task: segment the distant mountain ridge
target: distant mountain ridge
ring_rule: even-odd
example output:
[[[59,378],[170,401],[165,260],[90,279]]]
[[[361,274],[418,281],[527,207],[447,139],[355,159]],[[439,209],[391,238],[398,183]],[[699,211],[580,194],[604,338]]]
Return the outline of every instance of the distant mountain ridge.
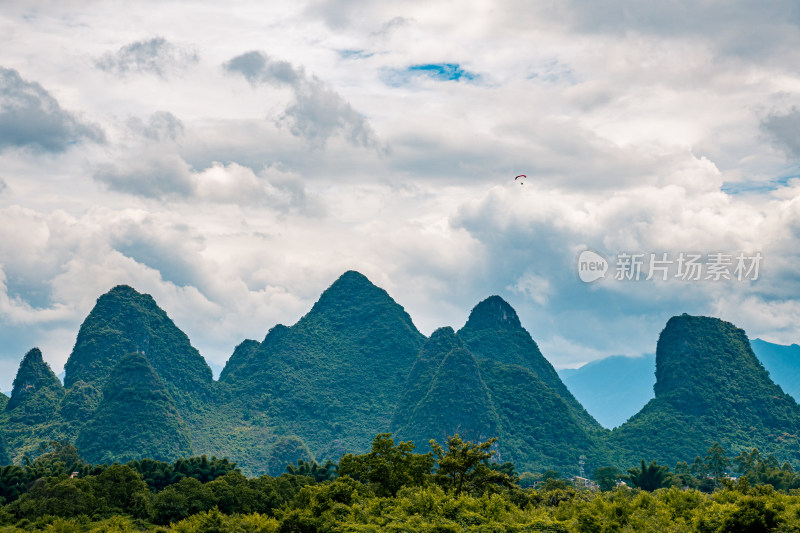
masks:
[[[655,382],[655,353],[639,357],[613,356],[590,362],[577,369],[562,369],[557,372],[565,385],[582,405],[605,427],[610,429],[619,426],[641,409],[654,396],[653,389]]]
[[[457,432],[472,441],[497,436],[495,459],[514,462],[520,470],[556,469],[575,473],[579,456],[585,456],[587,471],[612,464],[625,468],[643,458],[669,462],[704,449],[712,437],[735,449],[753,445],[800,465],[800,455],[790,444],[800,428],[800,407],[774,383],[753,354],[744,331],[718,319],[685,315],[671,318],[658,340],[656,356],[656,397],[612,433],[601,426],[583,406],[587,381],[573,395],[539,349],[510,304],[497,295],[477,303],[462,329],[440,328],[428,338],[421,334],[404,308],[360,273],[348,270],[324,291],[309,312],[292,326],[274,325],[261,341],[245,340],[238,345],[215,382],[209,367],[184,334],[150,296],[122,285],[101,296],[81,327],[62,384],[35,348],[23,358],[10,398],[0,397],[0,461],[20,459],[51,439],[75,443],[88,460],[109,462],[151,457],[168,461],[191,454],[226,455],[250,474],[279,474],[290,460],[336,460],[345,452],[365,452],[377,433],[391,431],[426,451],[430,437],[440,441]],[[627,381],[648,386],[652,383],[619,373],[616,380],[602,385],[617,394]],[[789,364],[786,353],[776,349],[773,359]],[[596,362],[595,370],[626,361]],[[561,371],[567,381],[580,374]]]
[[[579,402],[605,427],[610,429],[619,426],[635,414],[654,396],[653,387],[655,383],[655,354],[647,354],[639,357],[625,356],[613,356],[590,362],[576,369],[562,369],[558,371],[559,376]],[[800,346],[793,344],[788,346],[766,342],[760,339],[754,339],[749,342],[755,355],[769,373],[770,378],[797,401],[800,401]]]

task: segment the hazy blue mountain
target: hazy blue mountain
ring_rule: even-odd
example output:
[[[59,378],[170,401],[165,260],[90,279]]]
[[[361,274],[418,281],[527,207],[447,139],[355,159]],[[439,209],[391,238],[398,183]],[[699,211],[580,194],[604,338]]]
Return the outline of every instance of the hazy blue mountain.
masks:
[[[654,396],[653,389],[655,382],[655,354],[649,354],[639,357],[614,356],[591,362],[577,369],[562,369],[557,372],[565,384],[576,398],[604,427],[611,428],[619,426],[638,411]],[[788,346],[770,343],[759,339],[755,339],[750,342],[753,351],[769,374],[771,379],[796,400],[800,400],[800,347],[796,344]]]
[[[772,380],[779,385],[784,391],[800,402],[800,346],[793,344],[789,346],[771,343],[755,338],[751,343],[752,349],[769,373]]]
[[[560,377],[575,397],[600,424],[609,429],[619,426],[640,410],[654,396],[653,389],[655,382],[655,354],[650,354],[640,357],[614,356],[591,362],[577,369],[564,369],[557,371]]]

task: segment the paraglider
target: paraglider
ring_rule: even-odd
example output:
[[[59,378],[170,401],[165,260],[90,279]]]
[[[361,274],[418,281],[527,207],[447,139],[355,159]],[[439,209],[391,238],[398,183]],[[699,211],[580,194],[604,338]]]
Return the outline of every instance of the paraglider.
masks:
[[[519,175],[515,177],[515,181],[520,178],[525,178],[528,176],[524,175]],[[521,183],[519,184],[524,185],[524,182],[522,181],[519,182]]]

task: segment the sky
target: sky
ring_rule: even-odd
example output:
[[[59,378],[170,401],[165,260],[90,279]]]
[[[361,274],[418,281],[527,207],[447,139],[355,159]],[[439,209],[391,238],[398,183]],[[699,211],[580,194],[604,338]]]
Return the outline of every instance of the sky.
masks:
[[[474,305],[494,293],[506,298],[554,367],[574,367],[605,356],[651,354],[668,317],[685,312],[720,317],[745,329],[749,336],[784,344],[800,342],[800,6],[794,0],[641,2],[632,0],[486,1],[126,2],[5,0],[0,9],[0,390],[8,391],[23,354],[36,345],[56,372],[63,370],[81,324],[98,297],[120,283],[152,295],[218,373],[238,342],[262,338],[275,323],[294,324],[342,272],[358,269],[405,308],[426,336],[440,326],[462,327]],[[608,262],[605,278],[583,282],[577,264],[586,249]],[[699,280],[680,277],[680,254],[695,254],[702,269]],[[639,281],[622,266],[629,255],[644,259]],[[647,278],[654,258],[666,261],[670,271]],[[759,267],[736,278],[737,256]],[[728,276],[711,275],[714,261]]]

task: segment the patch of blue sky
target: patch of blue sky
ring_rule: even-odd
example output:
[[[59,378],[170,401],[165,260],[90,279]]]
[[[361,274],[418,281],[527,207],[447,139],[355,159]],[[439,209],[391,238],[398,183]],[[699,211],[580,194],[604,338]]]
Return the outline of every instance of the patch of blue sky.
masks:
[[[414,78],[425,77],[438,81],[474,81],[479,79],[479,75],[464,69],[457,63],[431,63],[414,65],[401,69],[393,69],[387,72],[384,76],[385,83],[394,86],[404,85]]]
[[[408,72],[412,74],[418,73],[423,74],[435,79],[445,81],[458,81],[463,80],[467,81],[474,80],[478,75],[465,70],[457,63],[444,63],[442,64],[428,64],[414,65],[407,68]]]
[[[791,180],[800,179],[800,173],[793,173],[777,177],[767,180],[756,180],[736,182],[722,182],[721,191],[727,194],[733,195],[766,193],[788,186]]]

